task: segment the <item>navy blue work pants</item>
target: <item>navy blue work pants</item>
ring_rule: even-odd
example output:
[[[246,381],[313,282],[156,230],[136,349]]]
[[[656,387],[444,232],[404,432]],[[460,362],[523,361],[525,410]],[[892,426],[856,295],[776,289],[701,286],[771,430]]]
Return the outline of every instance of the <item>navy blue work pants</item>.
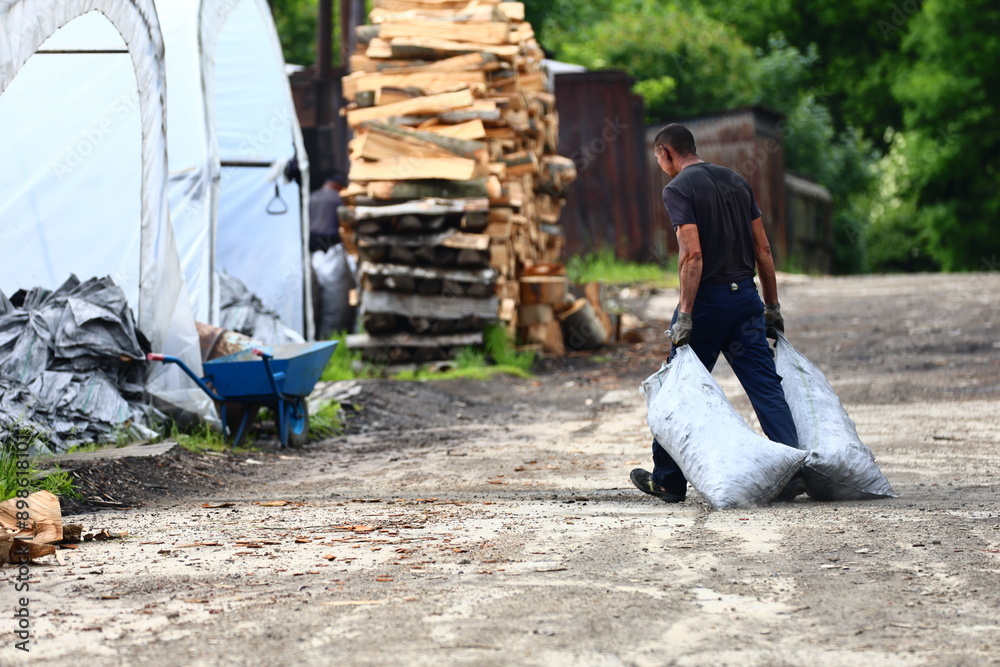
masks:
[[[734,284],[700,284],[692,313],[692,330],[690,346],[711,373],[721,351],[733,369],[749,398],[765,434],[773,441],[798,448],[798,439],[794,423],[781,386],[781,379],[776,370],[773,353],[765,335],[764,307],[752,278]],[[654,462],[653,481],[673,493],[683,494],[686,489],[686,480],[676,463],[654,438],[652,450]],[[675,311],[671,327],[678,316]],[[676,353],[675,348],[671,353],[671,360]]]

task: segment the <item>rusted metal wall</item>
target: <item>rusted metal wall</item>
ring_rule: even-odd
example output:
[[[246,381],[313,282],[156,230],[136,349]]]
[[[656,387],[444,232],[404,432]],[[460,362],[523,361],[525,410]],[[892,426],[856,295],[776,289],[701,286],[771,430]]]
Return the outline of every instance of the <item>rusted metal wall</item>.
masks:
[[[771,243],[776,262],[779,266],[787,259],[790,249],[786,226],[786,211],[784,149],[781,128],[782,115],[761,106],[737,109],[714,116],[679,121],[691,130],[695,138],[698,154],[703,160],[732,169],[747,179],[754,191]],[[676,238],[662,202],[662,188],[671,180],[659,168],[652,150],[655,137],[662,126],[654,126],[647,129],[646,156],[648,163],[648,179],[647,196],[654,228],[664,227],[670,230],[668,235],[670,252],[676,252]]]
[[[789,251],[795,265],[801,270],[813,273],[832,273],[835,252],[832,225],[832,196],[826,188],[813,182],[787,173],[785,179],[787,201],[786,224]]]
[[[578,178],[568,191],[561,222],[565,237],[564,256],[581,255],[611,247],[618,258],[652,262],[656,248],[666,251],[666,228],[656,229],[650,227],[649,200],[644,191],[646,187],[645,130],[642,98],[630,92],[634,79],[619,70],[560,74],[555,76],[556,107],[560,122],[559,154],[570,158],[576,163]]]

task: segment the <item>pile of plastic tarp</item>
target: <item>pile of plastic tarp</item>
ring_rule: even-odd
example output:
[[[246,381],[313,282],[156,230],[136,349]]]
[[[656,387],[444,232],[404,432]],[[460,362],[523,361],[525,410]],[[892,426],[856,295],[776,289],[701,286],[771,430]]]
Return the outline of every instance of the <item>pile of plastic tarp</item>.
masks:
[[[110,278],[92,279],[82,283],[74,276],[54,291],[37,288],[16,293],[11,301],[0,292],[0,440],[15,423],[35,430],[52,451],[61,453],[76,443],[115,439],[118,433],[146,436],[157,435],[149,427],[152,421],[164,417],[143,402],[143,359],[149,346],[137,330],[124,293]]]
[[[268,344],[297,343],[305,342],[304,338],[296,331],[285,325],[278,314],[264,305],[263,301],[239,280],[225,273],[219,273],[221,299],[220,317],[222,328],[240,333]]]

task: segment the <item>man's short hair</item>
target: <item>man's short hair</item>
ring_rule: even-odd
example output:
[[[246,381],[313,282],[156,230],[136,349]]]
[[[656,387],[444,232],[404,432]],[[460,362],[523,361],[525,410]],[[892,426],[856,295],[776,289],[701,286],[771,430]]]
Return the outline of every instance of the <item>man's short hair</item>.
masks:
[[[654,140],[654,149],[658,149],[662,146],[667,146],[673,151],[680,156],[696,155],[696,147],[693,135],[689,129],[682,125],[675,123],[671,123],[662,128]]]

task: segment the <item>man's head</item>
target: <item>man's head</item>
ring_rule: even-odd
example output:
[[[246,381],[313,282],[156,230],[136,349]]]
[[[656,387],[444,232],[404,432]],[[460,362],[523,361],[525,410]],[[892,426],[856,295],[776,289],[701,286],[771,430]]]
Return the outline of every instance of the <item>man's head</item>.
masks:
[[[339,173],[330,175],[324,180],[323,187],[327,189],[338,191],[342,190],[345,186],[345,180]]]
[[[654,153],[661,169],[671,177],[675,177],[680,171],[685,158],[696,157],[696,148],[694,138],[691,132],[685,126],[672,122],[659,131],[654,141]]]

